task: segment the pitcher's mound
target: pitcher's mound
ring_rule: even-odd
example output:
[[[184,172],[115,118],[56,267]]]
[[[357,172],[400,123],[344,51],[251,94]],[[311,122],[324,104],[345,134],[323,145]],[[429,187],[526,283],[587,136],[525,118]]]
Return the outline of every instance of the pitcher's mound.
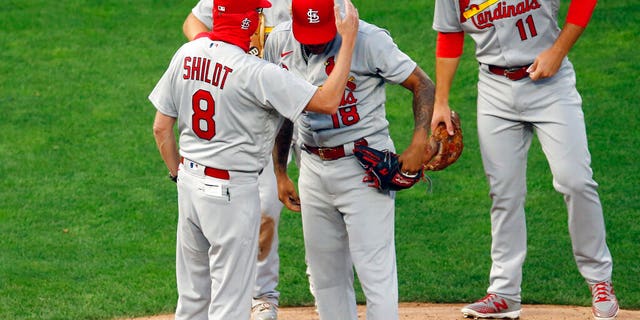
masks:
[[[463,319],[460,310],[463,304],[440,304],[418,303],[401,303],[399,308],[400,320],[459,320]],[[520,320],[592,320],[591,307],[543,305],[523,305]],[[314,307],[284,307],[279,310],[279,320],[319,320]],[[620,310],[617,320],[640,320],[640,310]],[[128,318],[122,320],[172,320],[174,319],[172,314],[138,318]],[[359,306],[358,318],[364,320],[366,311],[365,306]]]

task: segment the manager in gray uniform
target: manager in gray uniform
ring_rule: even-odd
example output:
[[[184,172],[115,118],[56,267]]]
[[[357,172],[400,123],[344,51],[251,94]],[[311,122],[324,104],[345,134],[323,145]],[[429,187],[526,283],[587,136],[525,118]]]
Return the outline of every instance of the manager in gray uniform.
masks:
[[[259,172],[263,170],[271,157],[276,132],[283,116],[295,121],[303,110],[331,114],[336,112],[348,75],[358,27],[358,15],[351,3],[347,0],[344,19],[336,19],[336,27],[345,40],[339,50],[346,55],[338,60],[334,71],[321,89],[274,65],[247,53],[251,36],[257,28],[259,19],[258,9],[272,6],[267,0],[217,0],[213,12],[216,22],[208,35],[184,44],[174,55],[167,69],[148,97],[157,110],[153,127],[156,144],[173,180],[177,182],[178,202],[178,221],[176,247],[176,275],[178,298],[175,320],[246,320],[250,318],[253,288],[256,281],[256,265],[261,204],[258,193]],[[173,131],[176,124],[179,134],[178,142]]]
[[[568,222],[575,260],[591,291],[593,316],[598,320],[615,318],[618,311],[618,303],[612,287],[612,258],[605,240],[605,226],[596,183],[592,175],[581,97],[577,91],[574,69],[566,55],[587,26],[597,0],[572,0],[564,26],[561,30],[556,22],[560,0],[539,1],[535,0],[436,0],[433,28],[438,32],[436,51],[436,100],[432,126],[442,121],[450,125],[449,112],[449,93],[462,51],[464,34],[469,34],[476,44],[476,58],[480,62],[477,105],[477,121],[481,156],[490,188],[492,235],[490,284],[484,298],[461,309],[465,316],[488,318],[516,318],[520,315],[522,270],[527,248],[525,212],[527,154],[535,132],[552,171],[554,188],[563,195],[568,211]]]
[[[252,314],[251,320],[277,320],[280,293],[277,289],[280,268],[279,245],[279,238],[278,229],[282,207],[282,203],[278,199],[277,185],[273,169],[273,163],[270,159],[258,179],[261,210],[264,216],[272,218],[273,224],[273,234],[271,248],[263,261],[257,261],[257,272],[255,285],[253,289]],[[200,0],[193,8],[183,23],[183,32],[189,41],[193,40],[201,36],[206,36],[213,26],[213,8],[215,4],[213,0]],[[265,36],[269,34],[275,25],[281,22],[290,20],[291,0],[271,0],[272,7],[263,9],[264,18]],[[297,155],[296,151],[291,152]]]
[[[398,290],[394,232],[395,192],[381,192],[362,181],[366,173],[353,155],[354,145],[368,145],[374,148],[396,150],[390,135],[385,106],[385,83],[400,84],[413,93],[414,130],[411,144],[400,155],[403,171],[413,174],[421,170],[426,156],[427,138],[433,105],[434,85],[422,69],[395,44],[387,31],[361,20],[349,78],[337,113],[329,115],[306,111],[297,121],[298,141],[302,148],[298,183],[300,204],[292,182],[286,175],[286,162],[289,140],[285,139],[276,142],[285,153],[274,158],[280,198],[289,209],[301,211],[306,256],[320,320],[358,320],[353,283],[355,268],[366,298],[368,320],[398,320]],[[337,50],[343,40],[334,30],[333,0],[292,0],[292,21],[279,24],[270,34],[265,45],[265,59],[316,85],[321,85],[334,70],[335,62],[344,57]]]

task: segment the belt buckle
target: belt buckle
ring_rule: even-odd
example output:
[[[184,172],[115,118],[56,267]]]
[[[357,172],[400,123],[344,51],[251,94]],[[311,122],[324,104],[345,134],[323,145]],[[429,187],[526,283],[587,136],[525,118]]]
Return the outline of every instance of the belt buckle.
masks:
[[[318,150],[318,155],[322,160],[326,160],[326,158],[324,154],[324,151],[325,149],[321,147],[319,147]]]
[[[514,72],[509,69],[505,69],[503,72],[503,76],[511,80],[515,80],[511,77],[513,77]]]
[[[504,76],[513,81],[517,80],[522,79],[522,76],[518,73],[522,71],[523,67],[515,67],[513,68],[508,68],[503,71]]]
[[[511,79],[511,76],[517,72],[520,68],[505,68],[503,71],[503,75],[508,78]]]

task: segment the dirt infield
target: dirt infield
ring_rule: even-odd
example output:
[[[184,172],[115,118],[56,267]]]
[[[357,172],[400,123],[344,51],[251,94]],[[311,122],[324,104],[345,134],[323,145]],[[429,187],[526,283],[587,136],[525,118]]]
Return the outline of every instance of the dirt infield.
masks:
[[[429,320],[433,319],[444,320],[459,320],[463,319],[459,310],[463,304],[438,304],[416,303],[400,303],[400,320]],[[523,305],[523,308],[520,320],[592,320],[590,307],[566,306],[540,305]],[[317,320],[319,319],[313,307],[298,307],[288,308],[279,309],[279,320]],[[618,315],[617,320],[640,320],[640,310],[621,310]],[[150,317],[122,319],[125,320],[173,320],[173,315],[168,314]],[[365,306],[359,306],[359,319],[365,320]]]

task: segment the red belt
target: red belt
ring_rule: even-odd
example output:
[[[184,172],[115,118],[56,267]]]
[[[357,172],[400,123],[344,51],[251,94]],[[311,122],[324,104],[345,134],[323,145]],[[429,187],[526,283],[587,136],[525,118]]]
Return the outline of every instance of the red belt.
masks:
[[[529,66],[512,67],[506,68],[501,67],[492,65],[488,65],[489,71],[497,75],[503,76],[513,81],[517,81],[529,76],[528,70]]]
[[[319,147],[309,146],[304,144],[302,149],[312,153],[318,155],[321,159],[326,161],[335,160],[346,156],[347,154],[345,151],[345,145],[342,145],[334,147]],[[367,146],[368,142],[363,138],[358,140],[354,141],[353,146]],[[348,153],[352,155],[352,152]]]
[[[204,167],[204,175],[211,177],[220,179],[229,180],[230,178],[229,171],[227,170],[219,169],[210,167],[202,166]],[[201,166],[203,165],[201,165],[189,160],[186,160],[197,166]],[[185,160],[182,156],[180,162],[184,164],[184,159]]]

